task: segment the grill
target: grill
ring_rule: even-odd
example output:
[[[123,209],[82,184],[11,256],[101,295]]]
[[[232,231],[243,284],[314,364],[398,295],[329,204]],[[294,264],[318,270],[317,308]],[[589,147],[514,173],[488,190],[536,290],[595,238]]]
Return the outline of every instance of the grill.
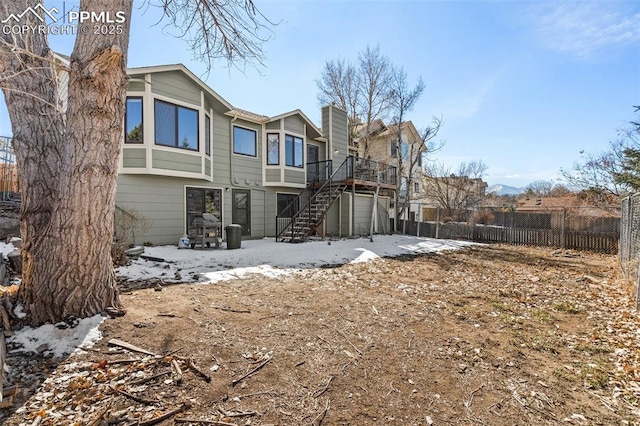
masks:
[[[214,215],[207,213],[203,213],[201,217],[196,217],[194,220],[195,234],[189,235],[190,241],[190,245],[192,249],[198,246],[201,248],[207,247],[208,249],[213,244],[215,248],[219,248],[221,243],[221,221]]]

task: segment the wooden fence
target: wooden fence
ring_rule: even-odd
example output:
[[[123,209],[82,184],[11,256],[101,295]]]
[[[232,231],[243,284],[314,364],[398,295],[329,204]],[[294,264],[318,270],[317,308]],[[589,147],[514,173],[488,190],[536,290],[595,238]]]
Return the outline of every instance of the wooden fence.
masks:
[[[620,234],[620,217],[600,217],[578,216],[570,217],[565,214],[555,225],[554,220],[550,220],[548,213],[543,218],[531,213],[527,213],[530,219],[526,221],[521,217],[515,217],[511,220],[506,220],[502,217],[499,218],[500,225],[488,224],[479,224],[471,222],[450,222],[444,223],[435,221],[423,222],[407,222],[405,228],[403,221],[399,222],[399,230],[405,229],[406,234],[432,238],[467,240],[484,243],[502,243],[506,244],[555,247],[568,249],[592,251],[601,253],[614,254],[618,253]]]

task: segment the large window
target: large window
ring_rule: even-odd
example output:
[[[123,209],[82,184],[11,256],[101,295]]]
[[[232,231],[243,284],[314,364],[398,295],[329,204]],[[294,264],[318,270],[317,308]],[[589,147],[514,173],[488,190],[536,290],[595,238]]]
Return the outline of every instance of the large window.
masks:
[[[195,218],[202,218],[202,213],[208,213],[214,215],[218,220],[222,221],[222,190],[218,189],[198,188],[186,187],[187,235],[195,235],[197,230],[195,223]],[[221,236],[221,228],[210,230],[211,231],[217,231],[219,236]]]
[[[257,150],[256,148],[257,142],[257,131],[235,126],[233,128],[233,143],[234,153],[244,155],[256,157],[258,155],[256,154]]]
[[[210,127],[211,123],[210,117],[207,115],[205,115],[205,154],[208,156],[212,155],[211,154],[211,131]]]
[[[172,104],[155,99],[155,144],[198,151],[198,112],[192,109]]]
[[[408,149],[408,144],[405,142],[400,142],[400,149],[401,155],[403,159],[407,159]],[[396,159],[397,155],[397,146],[396,142],[392,142],[391,145],[391,157]]]
[[[127,97],[126,101],[125,120],[125,143],[143,143],[143,130],[142,125],[143,121],[142,106],[142,97]]]
[[[279,155],[280,151],[279,144],[279,133],[267,133],[267,165],[279,165]]]
[[[304,163],[303,156],[303,139],[301,138],[289,135],[285,135],[285,154],[286,166],[297,167],[302,168]]]

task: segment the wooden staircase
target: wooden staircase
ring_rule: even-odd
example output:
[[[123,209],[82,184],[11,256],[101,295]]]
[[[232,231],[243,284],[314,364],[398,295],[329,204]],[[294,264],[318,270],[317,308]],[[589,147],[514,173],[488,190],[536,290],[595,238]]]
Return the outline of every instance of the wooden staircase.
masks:
[[[347,173],[347,160],[336,170],[332,172],[330,161],[325,168],[314,173],[316,177],[309,182],[306,187],[294,200],[276,219],[276,241],[287,242],[302,242],[312,235],[320,224],[331,206],[347,187],[345,180]]]
[[[280,235],[279,241],[288,242],[301,242],[307,239],[318,227],[324,218],[327,212],[333,203],[341,194],[346,189],[347,185],[342,183],[336,185],[326,186],[316,192],[310,203],[296,215],[292,218],[291,222]]]

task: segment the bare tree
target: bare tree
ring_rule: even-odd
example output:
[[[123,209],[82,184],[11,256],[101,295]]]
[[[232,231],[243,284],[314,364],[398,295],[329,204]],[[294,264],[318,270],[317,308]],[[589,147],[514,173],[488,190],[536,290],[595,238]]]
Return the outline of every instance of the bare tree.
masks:
[[[582,161],[574,163],[570,169],[561,169],[560,174],[571,188],[581,192],[581,199],[594,204],[603,204],[608,205],[619,200],[628,191],[628,186],[616,180],[615,176],[623,171],[625,143],[621,140],[610,143],[610,150],[597,154],[586,153],[581,151]]]
[[[2,34],[0,41],[0,85],[5,97],[11,122],[22,193],[21,222],[23,265],[22,282],[18,296],[33,325],[59,321],[70,316],[84,317],[108,310],[115,314],[124,313],[118,295],[110,251],[112,242],[115,193],[119,148],[123,133],[124,110],[127,82],[126,65],[132,0],[81,0],[79,12],[109,13],[112,17],[120,14],[125,18],[113,35],[79,31],[67,66],[55,57],[49,46],[46,31]],[[198,46],[206,47],[205,61],[221,55],[232,61],[259,59],[261,38],[256,32],[257,24],[264,22],[250,0],[167,0],[159,2],[172,23],[180,24],[183,19],[194,19],[183,23],[182,28],[196,28],[201,25],[202,35]],[[23,13],[29,6],[33,10],[45,9],[40,0],[0,2],[0,13],[4,16],[20,17],[20,25],[38,26],[41,22],[36,15]],[[196,17],[179,14],[177,10],[188,5],[197,10]],[[63,75],[68,75],[68,96],[59,88]]]
[[[388,58],[380,53],[379,46],[372,48],[367,46],[366,50],[358,54],[358,58],[355,64],[341,59],[327,61],[321,73],[321,78],[315,81],[319,91],[317,98],[321,105],[328,104],[334,104],[345,110],[349,118],[349,129],[350,145],[357,137],[362,145],[360,153],[363,157],[367,156],[369,149],[369,142],[373,128],[372,125],[376,119],[383,118],[389,107],[389,88],[392,66]]]
[[[319,92],[317,96],[320,105],[335,105],[347,112],[348,120],[348,124],[349,144],[356,137],[356,129],[359,121],[358,114],[358,107],[361,93],[358,85],[357,72],[355,66],[342,59],[334,61],[327,61],[322,71],[320,80],[316,80],[316,84],[318,88]]]
[[[485,195],[485,189],[486,185],[482,180],[487,170],[486,164],[480,160],[467,163],[461,163],[456,169],[448,167],[441,163],[428,164],[424,169],[425,177],[425,189],[429,194],[430,198],[444,210],[444,217],[454,217],[462,213],[467,209],[478,205]]]
[[[407,113],[412,110],[424,91],[425,87],[421,77],[413,88],[409,87],[406,71],[401,67],[392,69],[389,87],[389,102],[392,119],[395,124],[391,137],[391,151],[395,153],[396,162],[399,179],[395,200],[396,226],[398,226],[400,218],[407,208],[413,189],[414,172],[426,148],[423,142],[412,138],[404,130],[406,125],[404,121]],[[399,195],[403,185],[405,185],[405,193],[402,209],[399,209]],[[406,229],[406,220],[403,224],[403,233]],[[407,134],[407,140],[403,140],[403,133]],[[436,127],[440,127],[439,121]]]
[[[583,161],[575,162],[570,169],[561,169],[560,173],[571,189],[580,190],[579,194],[582,199],[593,204],[603,204],[607,205],[618,202],[620,198],[631,192],[640,190],[640,124],[639,120],[630,122],[631,128],[618,129],[618,139],[609,143],[609,150],[596,154],[580,151]],[[636,113],[640,112],[640,107],[634,107]]]
[[[392,71],[392,66],[388,58],[380,53],[379,45],[374,48],[367,46],[366,50],[358,54],[358,83],[362,96],[360,97],[359,114],[364,126],[364,133],[360,140],[363,145],[359,151],[362,156],[366,158],[369,151],[369,146],[372,124],[375,120],[384,116],[389,106],[389,97],[390,89],[389,84]]]

